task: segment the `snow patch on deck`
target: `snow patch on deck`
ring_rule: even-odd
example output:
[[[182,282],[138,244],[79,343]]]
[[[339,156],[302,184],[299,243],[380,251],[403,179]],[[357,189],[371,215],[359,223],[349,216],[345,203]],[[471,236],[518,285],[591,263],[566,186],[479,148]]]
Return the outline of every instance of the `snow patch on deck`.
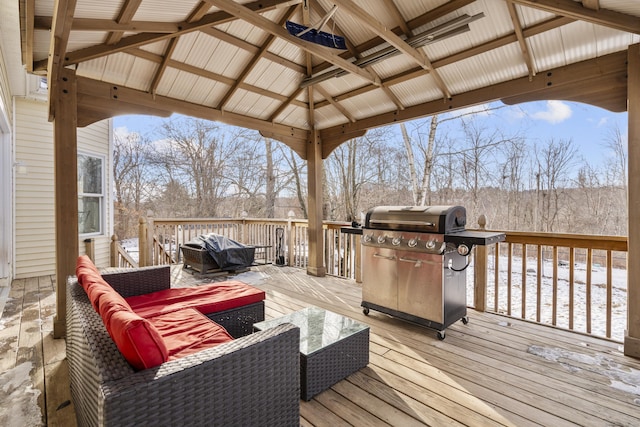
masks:
[[[0,411],[0,425],[7,427],[14,427],[35,426],[42,425],[42,416],[38,401],[40,391],[34,388],[31,382],[30,373],[33,367],[32,362],[25,362],[0,374]]]
[[[549,361],[558,363],[563,367],[571,372],[578,372],[583,370],[587,370],[594,373],[606,376],[609,380],[612,387],[618,390],[638,396],[639,399],[635,399],[635,403],[640,406],[640,371],[620,364],[603,354],[599,354],[591,355],[553,347],[546,347],[533,345],[528,348],[528,353],[541,357]],[[603,371],[600,369],[589,369],[590,366],[597,366],[607,368]]]

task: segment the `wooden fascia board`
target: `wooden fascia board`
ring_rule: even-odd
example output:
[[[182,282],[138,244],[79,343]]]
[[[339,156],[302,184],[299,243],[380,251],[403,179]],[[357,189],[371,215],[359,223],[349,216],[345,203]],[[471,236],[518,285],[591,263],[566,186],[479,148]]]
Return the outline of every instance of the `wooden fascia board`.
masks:
[[[500,83],[455,95],[450,99],[439,99],[413,106],[401,111],[392,111],[350,123],[335,126],[321,130],[320,135],[323,141],[328,141],[340,135],[396,123],[445,112],[469,106],[501,99],[536,93],[543,94],[547,89],[589,80],[614,74],[626,73],[626,51],[622,51],[550,70],[541,71],[530,80],[528,76]]]
[[[78,94],[95,98],[105,103],[105,112],[109,108],[107,104],[111,104],[112,116],[131,113],[131,111],[122,111],[118,108],[121,102],[128,106],[139,106],[141,112],[156,111],[182,114],[255,130],[273,133],[275,140],[284,137],[294,140],[306,141],[309,133],[307,130],[273,123],[267,121],[218,110],[208,107],[145,92],[83,77],[78,77]]]
[[[638,17],[606,9],[595,10],[584,7],[581,3],[570,0],[511,0],[521,5],[534,8],[559,15],[565,16],[595,24],[604,26],[631,33],[640,34],[640,18]]]

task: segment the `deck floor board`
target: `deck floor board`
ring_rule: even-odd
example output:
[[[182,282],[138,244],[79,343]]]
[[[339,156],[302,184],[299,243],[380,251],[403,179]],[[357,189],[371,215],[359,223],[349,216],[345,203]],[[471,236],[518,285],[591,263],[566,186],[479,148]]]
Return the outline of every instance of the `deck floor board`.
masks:
[[[623,355],[620,343],[497,315],[469,310],[470,324],[456,323],[447,329],[446,340],[438,340],[434,331],[373,311],[367,317],[361,310],[361,287],[353,281],[332,277],[317,278],[295,268],[266,265],[253,268],[244,278],[267,292],[266,317],[272,319],[314,304],[370,325],[370,364],[307,402],[301,401],[301,426],[377,425],[382,426],[444,426],[600,426],[605,425],[640,426],[640,361]],[[1,317],[0,344],[3,354],[0,364],[0,376],[26,361],[33,364],[30,374],[31,386],[41,392],[38,402],[43,425],[74,427],[75,413],[70,398],[64,340],[53,339],[51,334],[56,301],[52,276],[14,280]],[[199,278],[190,275],[177,267],[172,268],[172,279],[176,286],[190,286],[205,282],[225,280],[225,277]]]

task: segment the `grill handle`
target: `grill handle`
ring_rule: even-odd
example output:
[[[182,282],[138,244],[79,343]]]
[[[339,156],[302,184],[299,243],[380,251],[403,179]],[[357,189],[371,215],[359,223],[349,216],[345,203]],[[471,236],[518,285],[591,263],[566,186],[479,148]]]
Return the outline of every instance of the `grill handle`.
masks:
[[[389,256],[381,255],[378,253],[374,253],[373,256],[375,258],[380,258],[390,260],[394,260],[397,258],[394,256]]]
[[[390,225],[388,224],[397,225],[413,225],[424,226],[433,228],[437,225],[434,223],[422,221],[413,221],[405,220],[401,221],[395,220],[390,220],[376,219],[374,220],[370,220],[370,224],[379,224]]]
[[[407,262],[414,263],[414,267],[417,268],[421,267],[423,262],[423,261],[418,259],[414,259],[402,257],[400,257],[399,260],[403,262]]]

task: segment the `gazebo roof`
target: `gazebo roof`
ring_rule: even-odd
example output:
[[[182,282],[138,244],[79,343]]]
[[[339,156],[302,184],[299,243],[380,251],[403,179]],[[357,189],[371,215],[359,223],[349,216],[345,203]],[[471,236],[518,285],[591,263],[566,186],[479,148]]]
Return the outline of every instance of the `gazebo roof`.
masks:
[[[539,99],[566,99],[594,104],[613,111],[625,111],[627,98],[627,46],[640,42],[640,2],[636,0],[329,0],[280,1],[208,0],[125,0],[109,2],[94,0],[21,0],[22,55],[28,71],[47,75],[53,87],[63,67],[75,68],[78,79],[78,124],[82,126],[116,114],[141,113],[168,115],[175,112],[259,130],[263,135],[282,140],[305,158],[305,145],[314,129],[320,137],[323,158],[344,140],[363,134],[369,128],[499,99],[508,104]],[[306,41],[286,31],[285,21],[311,26],[330,17],[320,30],[344,37],[347,50],[339,50]]]

